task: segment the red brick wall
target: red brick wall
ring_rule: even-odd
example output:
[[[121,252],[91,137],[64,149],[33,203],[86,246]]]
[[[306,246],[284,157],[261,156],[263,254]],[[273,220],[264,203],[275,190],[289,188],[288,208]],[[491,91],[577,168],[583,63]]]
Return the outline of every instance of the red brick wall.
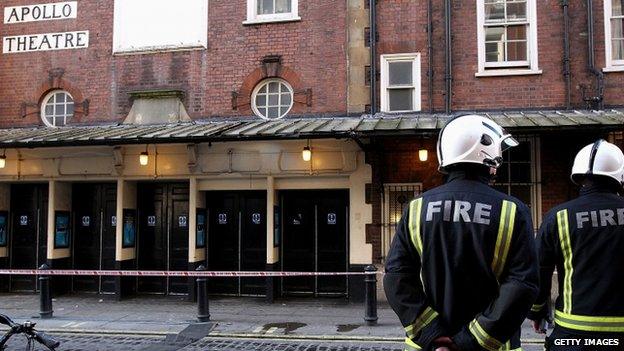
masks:
[[[0,25],[0,35],[5,36],[83,30],[90,30],[90,47],[86,49],[0,55],[0,127],[41,124],[37,105],[45,92],[53,88],[71,87],[70,92],[78,98],[90,100],[89,116],[76,113],[75,122],[87,123],[123,120],[130,107],[129,91],[169,88],[183,90],[186,95],[184,103],[192,118],[224,116],[251,115],[249,108],[249,90],[242,86],[261,65],[262,58],[268,55],[281,55],[284,69],[300,83],[293,88],[302,91],[311,90],[311,105],[299,98],[290,114],[344,114],[346,110],[346,2],[333,0],[299,1],[299,14],[302,20],[298,22],[244,26],[242,22],[246,19],[246,0],[209,1],[208,49],[204,50],[119,56],[112,56],[113,16],[113,0],[80,0],[78,8],[78,19]],[[237,110],[232,109],[232,95],[234,91],[246,94],[247,109],[242,95],[238,102],[244,107]],[[2,6],[26,5],[34,2],[22,0],[3,0]],[[58,68],[65,70],[61,79],[50,79],[49,71]],[[27,117],[22,117],[22,104],[26,104]]]
[[[565,107],[565,86],[563,74],[563,11],[558,0],[537,0],[537,14],[539,67],[544,72],[540,75],[493,77],[475,77],[478,67],[476,1],[452,1],[453,93],[452,110],[461,110],[560,108]],[[378,55],[396,53],[419,52],[421,56],[422,84],[422,111],[428,111],[427,1],[403,0],[383,0],[377,4],[379,41]],[[581,108],[586,106],[582,100],[581,86],[594,87],[595,79],[587,72],[587,14],[585,1],[570,1],[571,90],[571,99],[573,108]],[[433,106],[436,111],[444,110],[445,41],[444,24],[444,0],[433,0],[434,7],[433,20],[433,67],[434,71]],[[605,67],[603,0],[595,0],[594,5],[595,53],[597,68]],[[610,106],[624,106],[624,97],[621,93],[624,83],[624,73],[605,73],[605,105]]]

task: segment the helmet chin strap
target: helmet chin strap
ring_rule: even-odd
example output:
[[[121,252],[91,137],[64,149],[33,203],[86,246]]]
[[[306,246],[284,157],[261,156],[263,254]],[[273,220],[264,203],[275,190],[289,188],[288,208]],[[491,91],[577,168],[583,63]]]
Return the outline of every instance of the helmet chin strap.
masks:
[[[487,153],[483,151],[482,152],[486,157],[483,161],[483,163],[487,166],[491,167],[496,168],[500,167],[504,161],[502,157],[493,157]]]

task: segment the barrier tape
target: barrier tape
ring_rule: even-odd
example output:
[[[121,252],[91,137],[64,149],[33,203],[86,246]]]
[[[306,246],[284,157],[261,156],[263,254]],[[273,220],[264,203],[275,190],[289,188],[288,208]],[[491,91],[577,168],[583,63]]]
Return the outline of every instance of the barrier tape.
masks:
[[[150,271],[128,270],[44,270],[12,269],[0,269],[0,275],[26,275],[49,276],[94,276],[157,277],[294,277],[317,276],[357,276],[382,274],[382,272],[277,272],[255,271]]]

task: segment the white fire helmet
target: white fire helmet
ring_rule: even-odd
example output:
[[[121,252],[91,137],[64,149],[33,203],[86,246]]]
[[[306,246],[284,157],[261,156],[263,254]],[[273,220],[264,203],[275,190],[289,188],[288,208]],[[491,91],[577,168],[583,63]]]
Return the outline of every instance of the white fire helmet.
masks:
[[[572,181],[576,184],[580,183],[582,176],[589,175],[597,175],[609,177],[615,180],[620,184],[624,184],[624,155],[621,150],[617,146],[601,139],[594,143],[586,146],[577,153],[573,166],[571,177]]]
[[[491,120],[482,116],[476,115],[460,115],[450,120],[441,131],[439,135],[437,152],[440,171],[445,172],[446,167],[456,164],[465,163],[481,164],[490,167],[497,168],[503,163],[502,152],[512,147],[518,146],[519,142],[509,134],[500,126]]]

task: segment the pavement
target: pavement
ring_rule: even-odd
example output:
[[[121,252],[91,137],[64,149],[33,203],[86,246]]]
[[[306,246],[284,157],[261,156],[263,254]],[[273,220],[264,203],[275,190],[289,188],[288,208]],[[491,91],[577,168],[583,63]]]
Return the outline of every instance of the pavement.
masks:
[[[66,350],[81,350],[80,344],[86,341],[92,351],[98,340],[103,344],[112,345],[110,350],[142,350],[145,344],[152,345],[145,350],[160,350],[155,344],[175,344],[177,348],[163,348],[162,350],[290,350],[288,344],[294,350],[314,350],[370,350],[400,350],[404,332],[396,316],[386,303],[380,303],[378,307],[379,320],[377,326],[367,326],[363,320],[364,304],[352,304],[343,299],[288,299],[269,304],[262,299],[250,298],[211,298],[210,303],[211,324],[196,325],[197,305],[186,301],[183,297],[144,296],[131,298],[119,301],[106,297],[92,295],[64,296],[53,300],[54,318],[41,320],[38,316],[39,300],[38,295],[0,295],[0,311],[18,322],[29,320],[37,323],[37,328],[58,337],[67,345],[79,345]],[[526,322],[523,328],[523,340],[528,343],[524,350],[541,350],[540,341]]]

